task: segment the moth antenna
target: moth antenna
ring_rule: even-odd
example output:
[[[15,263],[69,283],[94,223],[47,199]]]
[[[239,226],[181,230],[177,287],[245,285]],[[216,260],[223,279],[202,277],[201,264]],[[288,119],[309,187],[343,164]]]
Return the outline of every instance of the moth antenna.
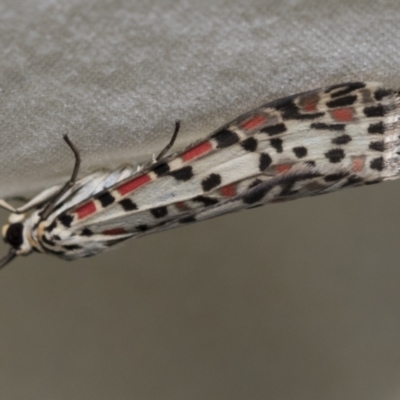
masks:
[[[75,163],[72,174],[70,178],[53,198],[45,207],[40,214],[41,220],[45,220],[51,213],[54,209],[57,202],[75,183],[77,178],[81,163],[81,159],[79,151],[69,138],[67,133],[62,136],[64,140],[70,148],[74,155],[75,159]]]
[[[169,143],[165,146],[165,148],[161,151],[157,157],[155,157],[155,161],[159,161],[169,150],[174,144],[177,137],[178,133],[180,129],[180,121],[176,121],[175,124],[175,128],[172,136]]]

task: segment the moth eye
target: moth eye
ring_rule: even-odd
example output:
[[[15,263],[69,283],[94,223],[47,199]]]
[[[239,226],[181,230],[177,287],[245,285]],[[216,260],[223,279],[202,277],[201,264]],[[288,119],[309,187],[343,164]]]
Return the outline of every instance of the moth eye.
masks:
[[[9,225],[4,239],[6,243],[10,244],[13,248],[17,249],[22,245],[23,241],[23,224],[21,223],[15,223]]]

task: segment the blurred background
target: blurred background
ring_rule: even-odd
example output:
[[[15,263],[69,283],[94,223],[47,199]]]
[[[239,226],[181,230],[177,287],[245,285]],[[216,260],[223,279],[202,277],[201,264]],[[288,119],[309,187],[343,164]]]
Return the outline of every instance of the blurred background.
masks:
[[[308,399],[398,399],[400,395],[400,292],[398,201],[400,182],[394,182],[263,207],[131,241],[108,253],[71,263],[40,254],[18,259],[0,273],[0,399],[90,399]],[[127,1],[0,0],[0,196],[28,196],[68,178],[74,161],[61,138],[67,131],[80,150],[83,158],[82,175],[101,167],[114,168],[123,163],[142,164],[163,148],[171,136],[176,118],[182,120],[182,129],[175,150],[212,131],[224,123],[266,101],[331,84],[354,80],[382,81],[388,88],[400,88],[398,72],[400,4],[395,0],[355,1],[279,0]]]

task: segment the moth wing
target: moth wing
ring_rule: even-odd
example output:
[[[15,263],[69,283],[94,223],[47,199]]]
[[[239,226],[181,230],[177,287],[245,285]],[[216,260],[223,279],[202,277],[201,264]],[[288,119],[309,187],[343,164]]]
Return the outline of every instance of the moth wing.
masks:
[[[88,200],[66,206],[55,216],[59,222],[58,227],[67,229],[71,239],[76,235],[83,241],[96,241],[108,243],[129,237],[173,227],[186,222],[190,222],[261,204],[323,193],[341,188],[388,179],[397,175],[398,122],[397,97],[393,92],[381,88],[380,84],[357,82],[333,86],[289,97],[269,103],[238,118],[218,130],[205,139],[112,185]]]

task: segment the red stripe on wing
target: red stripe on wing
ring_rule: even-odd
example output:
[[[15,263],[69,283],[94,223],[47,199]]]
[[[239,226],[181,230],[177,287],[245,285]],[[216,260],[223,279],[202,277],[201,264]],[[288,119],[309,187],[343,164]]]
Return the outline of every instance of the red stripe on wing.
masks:
[[[232,197],[236,195],[236,189],[234,184],[230,184],[220,188],[219,190],[221,195],[225,197]]]
[[[76,215],[77,213],[78,219],[82,219],[96,212],[96,206],[93,200],[89,202],[84,204],[75,210]]]
[[[291,164],[278,164],[273,167],[274,171],[278,173],[284,173],[288,171],[292,168],[293,165]]]
[[[200,144],[190,149],[181,155],[181,157],[184,161],[188,161],[190,160],[206,153],[212,149],[212,144],[208,141]]]
[[[121,186],[117,187],[117,191],[122,195],[124,195],[133,191],[143,185],[147,183],[151,180],[150,176],[147,174],[132,179],[129,181],[122,184]]]
[[[244,122],[240,125],[242,129],[249,130],[257,128],[259,126],[267,121],[267,117],[263,115],[256,115]]]
[[[353,110],[350,108],[338,108],[340,109],[331,110],[330,113],[333,119],[339,122],[348,122],[353,120]]]

